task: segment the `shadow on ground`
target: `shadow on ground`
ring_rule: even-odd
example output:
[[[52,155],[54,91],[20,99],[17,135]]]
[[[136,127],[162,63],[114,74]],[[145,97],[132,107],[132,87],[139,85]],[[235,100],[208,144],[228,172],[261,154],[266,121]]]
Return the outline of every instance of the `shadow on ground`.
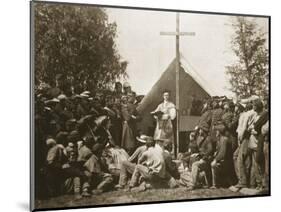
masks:
[[[100,205],[128,203],[134,203],[156,201],[163,201],[182,200],[199,199],[206,198],[229,197],[233,197],[246,196],[238,192],[233,192],[228,189],[218,189],[214,190],[210,189],[200,189],[188,192],[186,188],[178,188],[176,189],[153,189],[138,193],[134,192],[122,191],[115,191],[107,192],[97,196],[92,196],[88,198],[83,198],[79,200],[75,199],[73,195],[67,195],[49,199],[47,200],[36,200],[36,208],[51,208],[87,206]]]

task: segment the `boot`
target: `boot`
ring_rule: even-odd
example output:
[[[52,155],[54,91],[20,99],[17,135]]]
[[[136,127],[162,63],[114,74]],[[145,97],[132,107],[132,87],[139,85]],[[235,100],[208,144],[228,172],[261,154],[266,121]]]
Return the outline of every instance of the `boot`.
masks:
[[[85,197],[90,197],[92,195],[88,192],[89,191],[85,189],[84,191],[83,189],[82,196]]]
[[[95,195],[99,195],[104,192],[102,191],[104,190],[98,189],[94,189],[93,191],[92,189],[92,194]]]

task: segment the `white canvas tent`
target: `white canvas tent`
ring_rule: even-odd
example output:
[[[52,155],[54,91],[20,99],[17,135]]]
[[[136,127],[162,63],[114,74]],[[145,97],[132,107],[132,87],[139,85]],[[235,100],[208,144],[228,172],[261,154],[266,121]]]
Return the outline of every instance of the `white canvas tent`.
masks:
[[[193,130],[200,116],[195,116],[191,114],[191,108],[192,102],[194,98],[203,100],[215,94],[208,84],[204,80],[181,55],[180,61],[181,61],[180,67],[179,94],[179,112],[180,116],[179,125],[179,131],[188,131]],[[154,126],[154,121],[150,113],[152,111],[161,103],[162,99],[162,94],[164,90],[169,90],[171,93],[170,99],[174,104],[176,101],[176,63],[175,59],[174,59],[160,77],[158,81],[154,85],[148,93],[143,99],[139,105],[137,109],[142,117],[142,121],[140,122],[138,127],[143,133],[150,134]]]

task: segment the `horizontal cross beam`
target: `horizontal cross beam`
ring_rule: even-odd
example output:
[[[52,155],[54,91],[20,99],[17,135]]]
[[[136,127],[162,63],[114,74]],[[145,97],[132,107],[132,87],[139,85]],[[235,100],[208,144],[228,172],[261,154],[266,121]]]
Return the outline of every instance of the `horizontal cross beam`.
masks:
[[[195,32],[178,32],[180,33],[174,32],[160,32],[160,35],[177,36],[175,35],[184,36],[195,36],[196,35]]]

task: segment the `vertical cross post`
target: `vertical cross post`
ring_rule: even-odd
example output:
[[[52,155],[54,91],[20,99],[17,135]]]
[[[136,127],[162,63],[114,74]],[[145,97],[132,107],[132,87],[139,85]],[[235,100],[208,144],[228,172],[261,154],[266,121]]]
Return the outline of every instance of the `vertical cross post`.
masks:
[[[179,13],[176,13],[176,129],[177,127],[176,134],[176,150],[175,154],[176,158],[179,152],[179,124],[180,120],[179,115],[179,83],[180,65],[180,60],[179,43],[179,25],[180,27],[179,18]]]
[[[179,118],[180,112],[179,114],[180,109],[179,105],[180,105],[179,97],[180,87],[179,82],[180,76],[180,40],[180,36],[193,36],[196,34],[193,32],[180,32],[180,15],[177,11],[176,16],[176,32],[160,32],[160,35],[176,36],[176,128],[177,126],[176,135],[176,148],[177,149],[173,148],[175,152],[174,151],[176,158],[179,152],[179,134],[180,120],[180,116]],[[175,148],[175,143],[174,146]]]

